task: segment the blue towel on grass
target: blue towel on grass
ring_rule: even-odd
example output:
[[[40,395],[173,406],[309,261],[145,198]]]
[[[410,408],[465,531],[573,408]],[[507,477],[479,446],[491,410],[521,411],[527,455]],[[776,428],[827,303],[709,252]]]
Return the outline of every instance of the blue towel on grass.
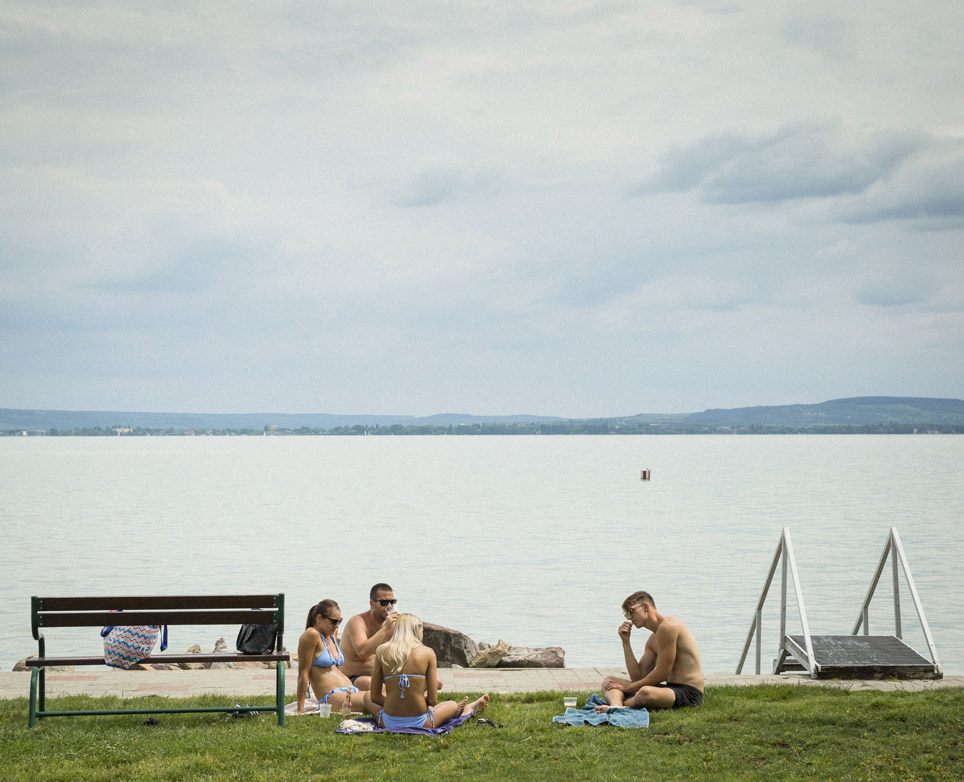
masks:
[[[592,725],[608,724],[628,728],[646,728],[649,724],[649,714],[646,708],[613,708],[603,713],[597,713],[594,708],[597,705],[606,705],[606,701],[594,693],[589,698],[585,706],[581,708],[567,708],[564,715],[552,717],[552,722],[578,726],[587,724]]]
[[[374,725],[373,731],[354,731],[338,728],[334,732],[349,735],[357,735],[361,733],[404,733],[422,735],[443,735],[448,733],[465,722],[475,714],[463,714],[435,728],[401,728],[393,730],[378,727],[373,717],[359,717],[356,721]]]

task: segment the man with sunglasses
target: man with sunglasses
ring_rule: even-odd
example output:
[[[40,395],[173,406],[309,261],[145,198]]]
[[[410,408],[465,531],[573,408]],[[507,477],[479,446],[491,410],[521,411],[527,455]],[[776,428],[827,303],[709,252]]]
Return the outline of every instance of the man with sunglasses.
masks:
[[[374,669],[375,651],[379,645],[390,640],[394,632],[394,621],[398,615],[395,606],[397,602],[391,586],[385,583],[377,583],[370,590],[370,607],[368,611],[352,617],[345,626],[341,640],[345,661],[341,669],[360,690],[370,690],[371,675]]]
[[[704,679],[698,647],[692,634],[685,624],[675,617],[661,615],[657,612],[653,598],[647,592],[639,591],[629,596],[622,604],[623,614],[627,621],[620,625],[618,631],[622,644],[629,679],[612,676],[606,677],[602,683],[603,695],[609,705],[595,707],[598,713],[614,707],[650,708],[677,708],[700,705],[703,699]],[[644,628],[652,632],[646,641],[642,656],[637,660],[629,638],[633,628]]]

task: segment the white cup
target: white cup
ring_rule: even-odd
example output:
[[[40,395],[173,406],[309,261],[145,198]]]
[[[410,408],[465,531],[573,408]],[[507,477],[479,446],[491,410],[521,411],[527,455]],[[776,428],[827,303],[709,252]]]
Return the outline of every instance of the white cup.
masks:
[[[577,702],[577,697],[567,696],[563,700],[565,708],[576,708]]]
[[[318,705],[318,710],[319,716],[324,717],[329,717],[331,712],[331,704],[327,703],[323,703]]]

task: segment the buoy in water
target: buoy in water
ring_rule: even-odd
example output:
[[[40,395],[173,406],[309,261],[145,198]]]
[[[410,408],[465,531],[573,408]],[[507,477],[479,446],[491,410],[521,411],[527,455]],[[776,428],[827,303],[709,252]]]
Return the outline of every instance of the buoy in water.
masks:
[[[650,470],[646,469],[642,470],[641,471],[641,480],[646,481],[650,480]]]

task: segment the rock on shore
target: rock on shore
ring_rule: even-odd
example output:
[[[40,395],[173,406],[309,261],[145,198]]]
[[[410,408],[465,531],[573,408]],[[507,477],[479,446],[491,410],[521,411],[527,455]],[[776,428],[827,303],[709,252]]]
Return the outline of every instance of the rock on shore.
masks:
[[[435,650],[439,667],[449,667],[453,666],[468,667],[473,659],[478,654],[479,646],[473,639],[458,631],[438,625],[423,622],[423,643]]]
[[[514,646],[501,639],[494,646],[487,644],[480,644],[461,632],[441,626],[423,622],[423,642],[435,651],[439,667],[506,668],[565,668],[565,652],[561,647],[531,648]]]

